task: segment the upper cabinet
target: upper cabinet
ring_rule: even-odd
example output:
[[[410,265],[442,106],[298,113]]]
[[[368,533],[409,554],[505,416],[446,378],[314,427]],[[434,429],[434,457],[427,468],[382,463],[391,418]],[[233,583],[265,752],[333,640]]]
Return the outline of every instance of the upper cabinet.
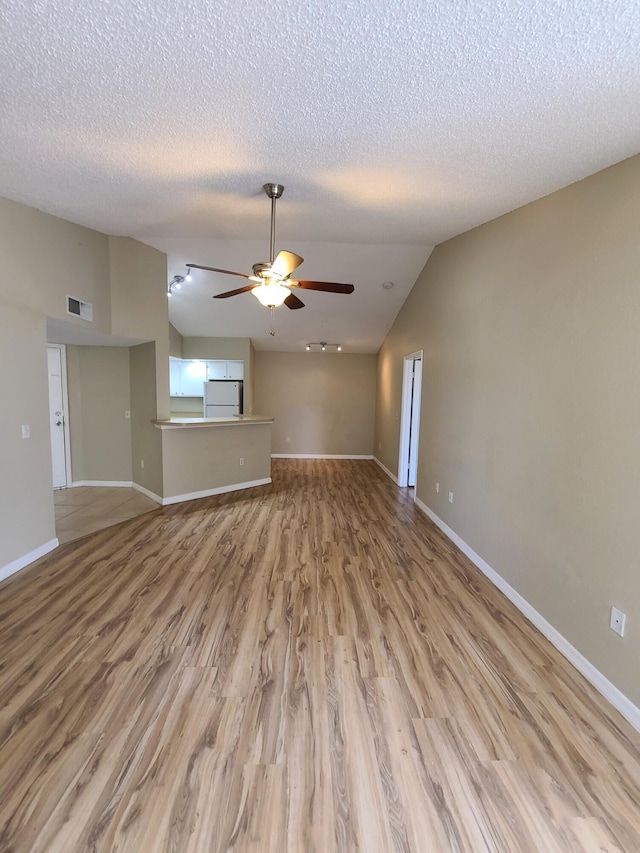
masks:
[[[244,362],[240,360],[233,361],[211,360],[183,360],[171,358],[170,363],[170,397],[203,397],[203,383],[208,380],[242,380],[244,376]]]
[[[208,371],[207,372],[207,379],[212,380],[242,380],[244,377],[244,361],[226,361],[212,360],[207,362]]]
[[[203,397],[203,384],[207,377],[207,364],[203,361],[193,361],[173,360],[170,361],[170,396],[175,397],[179,396],[186,397]]]

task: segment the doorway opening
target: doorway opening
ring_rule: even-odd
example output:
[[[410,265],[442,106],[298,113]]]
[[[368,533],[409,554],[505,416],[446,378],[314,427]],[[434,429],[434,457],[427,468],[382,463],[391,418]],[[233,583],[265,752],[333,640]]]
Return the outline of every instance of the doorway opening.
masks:
[[[417,465],[418,451],[423,352],[419,351],[404,357],[400,435],[400,447],[398,473],[398,482],[401,487],[415,487],[417,476]]]
[[[49,397],[49,410],[51,445],[53,488],[58,489],[67,487],[70,483],[70,454],[68,420],[66,360],[66,349],[64,345],[50,343],[47,347]]]

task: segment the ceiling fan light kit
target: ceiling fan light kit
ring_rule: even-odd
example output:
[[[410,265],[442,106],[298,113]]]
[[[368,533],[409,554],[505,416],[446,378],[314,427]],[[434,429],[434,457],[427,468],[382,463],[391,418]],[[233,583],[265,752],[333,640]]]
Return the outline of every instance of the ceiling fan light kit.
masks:
[[[275,256],[276,201],[284,193],[284,186],[277,183],[265,183],[262,188],[271,201],[270,256],[269,262],[257,262],[252,267],[253,275],[191,263],[186,265],[189,271],[193,268],[242,277],[252,282],[246,286],[215,295],[217,299],[228,298],[246,292],[252,291],[261,304],[271,309],[284,304],[291,310],[296,310],[306,306],[291,290],[297,288],[333,293],[350,294],[355,290],[353,284],[298,280],[291,279],[291,274],[302,264],[304,259],[295,253],[283,250]]]
[[[289,289],[277,282],[268,282],[255,287],[252,292],[254,296],[266,307],[279,307],[286,299],[290,294]]]

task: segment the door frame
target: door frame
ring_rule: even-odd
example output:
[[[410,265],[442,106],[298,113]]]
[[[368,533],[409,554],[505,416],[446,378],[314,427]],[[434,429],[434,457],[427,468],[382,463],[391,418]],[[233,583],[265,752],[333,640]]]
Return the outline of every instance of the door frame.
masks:
[[[414,430],[415,451],[417,455],[420,419],[420,407],[422,379],[422,372],[417,383],[417,400],[413,406],[412,381],[415,360],[423,363],[423,350],[419,350],[404,357],[403,362],[403,373],[399,449],[398,476],[398,486],[407,487],[408,483],[408,473],[411,430]],[[417,486],[417,465],[416,468],[416,482],[413,486]]]
[[[56,349],[60,350],[61,372],[62,396],[63,404],[63,427],[65,446],[65,466],[66,486],[56,488],[67,488],[72,487],[70,441],[69,418],[68,387],[67,374],[66,346],[67,345],[47,342],[47,349]],[[50,404],[50,399],[48,409],[50,420],[52,416]]]

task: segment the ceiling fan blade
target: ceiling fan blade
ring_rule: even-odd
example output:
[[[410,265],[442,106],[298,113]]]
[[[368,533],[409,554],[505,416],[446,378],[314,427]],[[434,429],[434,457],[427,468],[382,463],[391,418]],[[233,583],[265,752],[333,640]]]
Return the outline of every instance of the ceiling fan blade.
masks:
[[[259,284],[252,284],[247,286],[230,291],[215,295],[213,298],[219,299],[226,298],[240,294],[250,291],[259,286],[262,286]]]
[[[349,294],[355,291],[354,285],[350,284],[326,282],[312,281],[290,281],[288,284],[305,289],[334,293]]]
[[[279,252],[271,266],[272,271],[278,275],[284,278],[291,274],[299,265],[303,263],[304,259],[295,253],[283,250]]]
[[[241,273],[218,268],[216,268],[190,263],[185,265],[189,268],[193,268],[216,272],[226,274],[237,276],[245,278],[249,278],[250,276],[246,274]]]
[[[291,293],[284,299],[284,304],[289,308],[293,310],[305,307],[305,303],[303,303],[295,294]]]

